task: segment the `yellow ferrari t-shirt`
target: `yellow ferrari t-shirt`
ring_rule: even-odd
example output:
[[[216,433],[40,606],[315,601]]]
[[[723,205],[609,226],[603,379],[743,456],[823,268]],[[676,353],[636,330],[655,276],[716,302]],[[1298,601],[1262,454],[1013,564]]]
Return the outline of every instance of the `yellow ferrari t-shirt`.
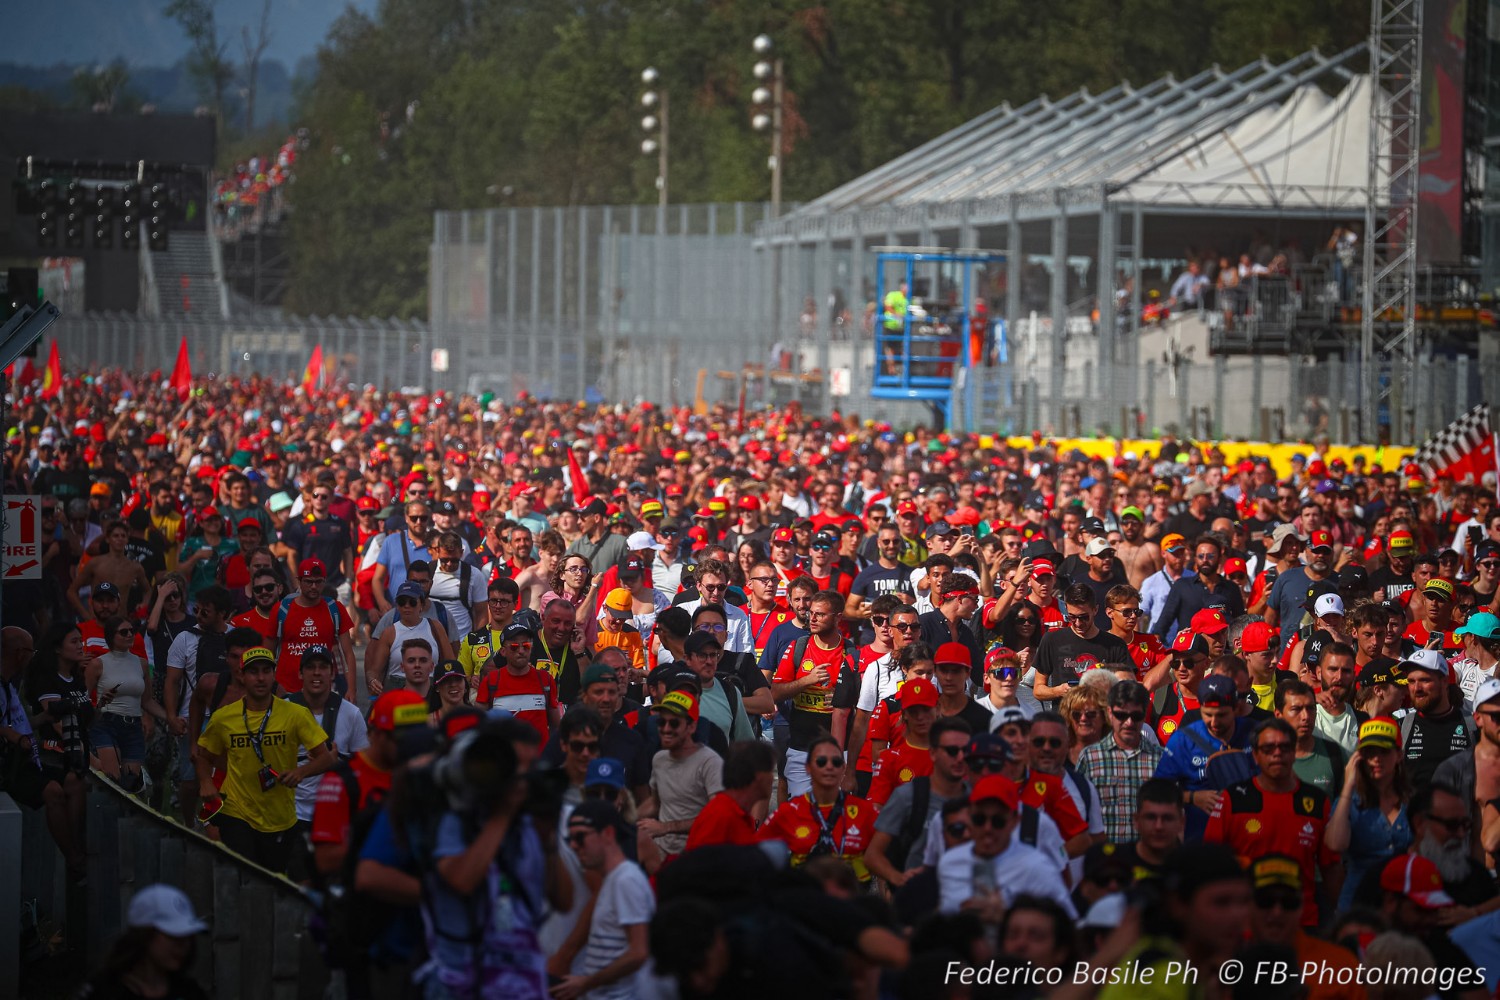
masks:
[[[254,739],[259,737],[264,764],[281,776],[297,768],[298,747],[312,748],[328,742],[329,737],[306,708],[275,697],[266,713],[245,710],[243,700],[227,704],[213,713],[198,743],[211,754],[227,756],[226,776],[220,790],[223,797],[223,814],[241,820],[260,832],[273,833],[285,830],[296,824],[295,789],[279,784],[267,791],[261,788],[259,773],[263,765],[254,748]]]

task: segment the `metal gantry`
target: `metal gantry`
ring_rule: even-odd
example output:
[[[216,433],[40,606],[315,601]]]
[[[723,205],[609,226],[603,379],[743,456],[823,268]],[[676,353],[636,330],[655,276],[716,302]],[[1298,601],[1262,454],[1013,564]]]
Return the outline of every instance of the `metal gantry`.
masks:
[[[1416,318],[1419,156],[1420,152],[1422,0],[1373,0],[1370,43],[1371,119],[1363,249],[1363,293],[1361,317],[1361,354],[1363,377],[1361,404],[1362,431],[1372,436],[1381,402],[1386,401],[1393,440],[1400,441],[1406,411],[1417,406],[1415,372],[1418,354]],[[1380,376],[1385,358],[1391,362],[1390,379],[1383,385]]]

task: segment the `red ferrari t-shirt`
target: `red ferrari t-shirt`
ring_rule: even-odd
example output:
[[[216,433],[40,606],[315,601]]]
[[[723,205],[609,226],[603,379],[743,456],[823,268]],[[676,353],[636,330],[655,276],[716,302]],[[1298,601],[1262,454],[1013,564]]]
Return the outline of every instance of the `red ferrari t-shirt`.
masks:
[[[1259,777],[1231,786],[1222,795],[1206,826],[1204,841],[1228,844],[1244,864],[1269,854],[1282,854],[1296,859],[1300,867],[1304,892],[1304,926],[1319,926],[1319,915],[1315,892],[1318,867],[1333,864],[1340,857],[1324,845],[1324,832],[1330,813],[1328,796],[1315,787],[1300,781],[1296,791],[1280,793],[1263,790]]]
[[[810,793],[785,801],[767,821],[760,831],[760,838],[764,840],[779,839],[786,843],[791,853],[794,866],[805,862],[817,845],[826,823],[837,856],[847,862],[862,883],[870,878],[863,861],[863,854],[873,834],[877,810],[870,801],[855,795],[843,795],[835,806],[820,808],[813,804]]]
[[[1137,679],[1152,667],[1156,665],[1167,652],[1160,639],[1155,634],[1136,632],[1133,639],[1126,644],[1137,669]]]
[[[1064,840],[1069,840],[1088,829],[1088,824],[1079,812],[1075,803],[1063,784],[1061,776],[1030,770],[1022,781],[1018,783],[1021,802],[1043,811],[1056,823]]]
[[[694,821],[684,851],[691,851],[700,847],[724,844],[733,845],[749,845],[758,842],[760,838],[753,819],[728,792],[720,792],[711,798]]]
[[[770,612],[760,613],[747,610],[751,626],[753,649],[757,664],[759,663],[770,635],[778,626],[792,619],[790,611],[780,608],[773,608]]]
[[[932,770],[931,749],[914,747],[903,739],[898,743],[889,747],[883,752],[875,766],[869,793],[870,800],[879,806],[884,806],[895,789],[918,777],[931,775]]]
[[[350,759],[349,765],[358,782],[361,801],[355,805],[349,802],[345,782],[338,774],[330,772],[324,774],[317,791],[310,835],[312,843],[335,844],[348,843],[352,818],[371,801],[373,795],[383,796],[389,792],[392,782],[391,772],[374,767],[362,751]]]
[[[518,676],[506,668],[490,671],[481,679],[475,697],[475,703],[483,709],[500,708],[505,709],[537,730],[544,745],[549,737],[549,711],[555,711],[558,705],[556,680],[547,672],[533,667]]]

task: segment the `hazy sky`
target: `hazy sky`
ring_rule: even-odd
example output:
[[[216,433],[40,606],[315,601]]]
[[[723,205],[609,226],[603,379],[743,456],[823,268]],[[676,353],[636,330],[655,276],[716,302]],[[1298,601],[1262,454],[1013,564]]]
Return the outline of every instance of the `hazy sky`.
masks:
[[[14,0],[5,16],[5,30],[0,33],[0,60],[37,66],[94,61],[106,62],[120,56],[135,66],[169,66],[183,56],[188,44],[178,25],[161,14],[168,0]],[[282,61],[290,71],[298,59],[313,54],[337,16],[349,5],[370,13],[378,0],[272,0],[272,39],[265,57]],[[227,55],[236,62],[243,58],[239,28],[249,26],[254,33],[260,21],[262,0],[217,0],[216,11],[221,37],[231,42]]]

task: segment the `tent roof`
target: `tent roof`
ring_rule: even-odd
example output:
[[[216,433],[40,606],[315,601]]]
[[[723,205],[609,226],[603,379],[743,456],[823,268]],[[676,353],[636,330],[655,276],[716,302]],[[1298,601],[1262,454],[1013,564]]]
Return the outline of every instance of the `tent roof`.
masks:
[[[1371,88],[1366,77],[1353,74],[1346,66],[1365,49],[1359,45],[1330,58],[1311,50],[1278,65],[1262,59],[1228,73],[1215,67],[1180,82],[1169,75],[1137,89],[1126,82],[1100,95],[1081,91],[1055,101],[1044,96],[1019,108],[1002,105],[807,204],[770,228],[796,234],[816,219],[875,210],[888,212],[925,206],[946,217],[959,203],[993,206],[1017,195],[1032,200],[1045,193],[1088,191],[1115,200],[1179,206],[1343,209],[1362,204],[1367,175]],[[1331,98],[1317,84],[1331,75],[1345,85]]]

